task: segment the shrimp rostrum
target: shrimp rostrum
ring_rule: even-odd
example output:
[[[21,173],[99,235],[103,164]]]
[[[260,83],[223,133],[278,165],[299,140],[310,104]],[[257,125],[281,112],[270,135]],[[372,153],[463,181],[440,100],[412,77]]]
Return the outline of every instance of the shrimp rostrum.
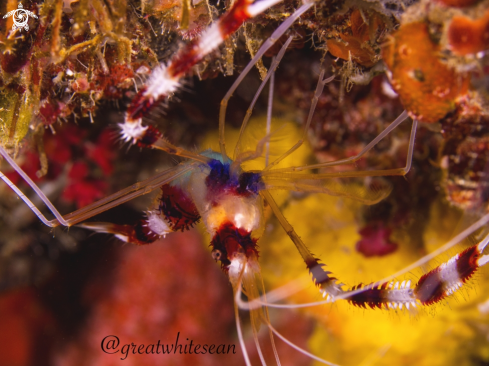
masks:
[[[120,123],[122,139],[143,148],[157,149],[186,159],[180,164],[63,217],[42,192],[0,146],[0,152],[6,161],[26,180],[55,216],[54,220],[48,220],[22,192],[1,173],[0,177],[18,194],[45,224],[51,227],[77,225],[97,232],[113,234],[122,241],[139,245],[149,244],[173,232],[188,230],[201,221],[210,236],[213,259],[220,262],[223,272],[227,274],[236,295],[244,293],[250,301],[258,299],[263,291],[258,256],[258,245],[265,228],[264,208],[269,207],[297,249],[315,285],[327,301],[346,300],[352,304],[362,308],[400,309],[434,304],[457,291],[489,258],[483,252],[488,242],[488,238],[463,251],[424,275],[413,286],[410,280],[400,282],[389,280],[366,285],[345,286],[325,268],[327,264],[311,252],[285,217],[272,195],[273,190],[284,190],[313,193],[323,193],[347,198],[371,205],[379,202],[391,192],[388,185],[372,185],[359,188],[340,183],[342,178],[353,178],[404,175],[410,170],[414,147],[417,121],[413,120],[405,167],[384,170],[349,170],[324,172],[323,168],[356,162],[371,150],[374,146],[408,117],[405,111],[359,153],[348,159],[302,166],[284,166],[285,159],[303,145],[317,102],[325,87],[334,77],[325,78],[325,70],[320,73],[306,122],[297,142],[276,158],[269,162],[268,149],[275,131],[269,131],[257,144],[253,151],[244,149],[241,140],[250,116],[245,117],[233,155],[227,153],[225,138],[225,114],[228,101],[236,88],[256,62],[302,13],[309,9],[313,3],[306,3],[287,19],[264,44],[236,81],[222,101],[219,122],[219,151],[207,150],[197,153],[172,145],[158,129],[143,124],[143,118],[154,105],[178,89],[179,79],[194,65],[215,48],[245,20],[273,5],[275,1],[250,2],[237,0],[227,13],[197,40],[185,47],[166,65],[161,65],[156,69],[130,105],[124,123]],[[102,222],[83,222],[95,215],[158,189],[162,190],[155,205],[146,211],[145,217],[134,224],[120,225]],[[254,337],[260,356],[263,360],[257,334],[260,322],[267,324],[272,333],[265,300],[251,312]],[[274,72],[292,39],[288,38],[273,62],[249,109],[249,115],[266,82],[273,80]],[[245,163],[265,157],[266,164],[262,169],[246,170]],[[247,364],[250,364],[242,337],[240,341]],[[238,333],[240,328],[237,304],[235,308]]]

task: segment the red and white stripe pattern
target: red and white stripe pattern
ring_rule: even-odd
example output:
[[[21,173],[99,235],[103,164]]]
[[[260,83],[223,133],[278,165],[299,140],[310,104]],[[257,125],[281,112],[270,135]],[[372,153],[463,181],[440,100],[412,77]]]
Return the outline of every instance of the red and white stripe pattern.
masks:
[[[132,100],[127,110],[124,123],[120,124],[122,139],[128,142],[136,143],[147,132],[147,127],[142,125],[142,118],[147,115],[160,101],[164,100],[170,95],[178,90],[181,84],[180,79],[195,65],[215,49],[231,35],[247,20],[254,17],[282,0],[263,0],[255,2],[248,0],[236,0],[233,5],[218,21],[213,24],[203,33],[201,37],[189,43],[172,58],[167,65],[162,64],[154,69],[146,84]]]
[[[146,212],[146,218],[139,220],[135,225],[119,225],[111,223],[101,222],[90,222],[77,225],[80,227],[85,228],[100,233],[105,233],[112,234],[121,241],[138,245],[145,245],[150,244],[172,232],[173,231],[166,219],[156,210],[151,210]]]
[[[139,245],[143,245],[150,244],[172,232],[189,230],[192,226],[200,220],[200,215],[190,197],[177,185],[166,184],[161,187],[162,193],[157,202],[157,206],[146,212],[146,218],[139,220],[135,225],[119,225],[110,223],[98,222],[91,222],[78,225],[78,226],[101,233],[110,233],[122,241]]]
[[[411,289],[411,281],[377,283],[366,285],[360,284],[348,290],[342,290],[333,294],[324,289],[320,290],[324,297],[333,299],[338,296],[348,301],[353,305],[365,308],[394,309],[407,309],[421,305],[428,306],[439,302],[458,291],[475,273],[478,269],[489,262],[489,255],[483,255],[483,251],[489,242],[489,234],[478,244],[468,248],[454,256],[421,277],[415,286]]]

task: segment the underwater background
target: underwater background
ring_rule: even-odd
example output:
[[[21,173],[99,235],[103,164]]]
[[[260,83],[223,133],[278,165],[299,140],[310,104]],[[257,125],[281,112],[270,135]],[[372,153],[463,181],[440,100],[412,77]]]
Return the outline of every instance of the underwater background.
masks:
[[[404,110],[419,122],[411,171],[404,177],[382,177],[342,180],[350,190],[381,184],[392,190],[387,198],[372,206],[325,194],[273,191],[273,197],[302,240],[339,280],[348,285],[375,282],[396,272],[438,248],[488,212],[489,115],[488,110],[489,0],[320,0],[298,20],[255,67],[230,100],[226,117],[226,143],[231,152],[247,109],[272,61],[287,37],[294,37],[275,75],[272,116],[271,157],[278,156],[297,142],[307,117],[320,71],[336,76],[319,98],[305,144],[279,166],[288,167],[340,159],[356,155]],[[209,247],[210,239],[201,225],[185,233],[173,233],[149,246],[133,246],[106,234],[95,234],[76,227],[48,229],[3,182],[0,186],[0,366],[43,365],[186,365],[245,364],[236,333],[231,285],[212,258]],[[12,30],[13,18],[0,19],[0,143],[63,213],[69,213],[182,161],[158,151],[129,148],[118,142],[117,127],[130,100],[159,62],[167,62],[180,46],[195,39],[231,5],[232,1],[143,0],[26,0],[21,5],[39,17],[29,19],[29,30]],[[415,311],[362,309],[345,302],[295,309],[269,309],[273,327],[295,344],[324,359],[340,365],[489,365],[489,304],[488,269],[482,268],[462,289],[443,302]],[[144,121],[158,128],[170,142],[193,151],[218,148],[219,103],[239,73],[277,26],[301,5],[299,1],[286,0],[243,25],[238,32],[196,66],[185,79],[183,88]],[[267,207],[265,235],[258,242],[265,288],[269,291],[299,279],[305,289],[286,298],[283,303],[296,304],[322,300],[290,239]],[[333,171],[401,168],[405,165],[412,121],[404,122],[353,166],[334,166]],[[102,351],[102,341],[113,334],[125,345],[173,344],[178,336],[182,344],[235,345],[236,354],[113,354]],[[98,215],[94,220],[125,224],[137,221],[157,197],[158,191]],[[252,150],[265,135],[268,86],[260,96],[244,138],[246,147]],[[488,231],[484,228],[429,263],[398,278],[415,280],[477,241]],[[275,338],[282,365],[320,364]],[[252,364],[259,364],[246,311],[240,311],[245,339]],[[0,169],[32,199],[33,193],[3,160]],[[17,0],[0,2],[1,16],[19,8]],[[263,169],[263,157],[249,164],[246,169]],[[272,349],[265,349],[266,362],[275,363]],[[259,336],[269,337],[264,325]]]

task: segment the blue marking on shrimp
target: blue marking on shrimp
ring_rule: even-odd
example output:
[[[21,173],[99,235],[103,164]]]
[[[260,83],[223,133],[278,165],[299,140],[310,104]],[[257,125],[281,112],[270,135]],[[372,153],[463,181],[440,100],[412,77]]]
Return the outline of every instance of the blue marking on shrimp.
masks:
[[[208,190],[216,194],[225,192],[228,193],[232,193],[241,196],[257,195],[259,191],[265,188],[265,186],[261,178],[261,173],[244,172],[232,173],[230,168],[232,163],[223,163],[221,160],[215,159],[208,163],[210,170],[205,182]]]

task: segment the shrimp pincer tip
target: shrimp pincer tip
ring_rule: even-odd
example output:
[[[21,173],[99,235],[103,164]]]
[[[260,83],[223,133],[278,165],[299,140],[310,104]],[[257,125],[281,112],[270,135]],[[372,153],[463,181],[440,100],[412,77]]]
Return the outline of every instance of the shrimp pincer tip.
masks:
[[[478,245],[478,249],[481,254],[489,243],[489,234],[484,237],[484,238]]]
[[[86,223],[73,225],[77,227],[86,229],[100,233],[114,233],[114,231],[115,225],[110,223],[96,222],[88,222]]]
[[[149,126],[142,126],[142,119],[138,119],[134,121],[130,121],[126,119],[125,123],[119,123],[118,125],[120,129],[120,135],[121,139],[125,142],[129,142],[135,144],[138,140],[142,138],[146,132]]]
[[[480,257],[477,262],[478,266],[481,267],[488,263],[489,261],[489,255],[484,255]]]

